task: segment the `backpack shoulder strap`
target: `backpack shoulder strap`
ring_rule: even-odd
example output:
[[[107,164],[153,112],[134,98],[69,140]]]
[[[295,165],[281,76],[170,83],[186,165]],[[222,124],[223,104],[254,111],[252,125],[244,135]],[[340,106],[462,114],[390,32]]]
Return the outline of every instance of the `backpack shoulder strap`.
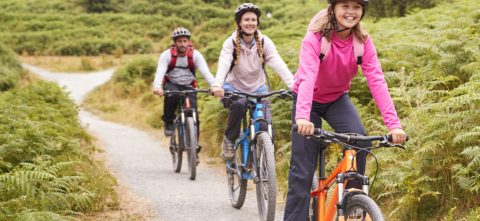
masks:
[[[168,66],[167,73],[174,69],[176,64],[177,57],[177,53],[176,48],[173,44],[170,49],[171,55],[171,60]]]
[[[192,44],[190,40],[189,42],[187,52],[188,67],[190,71],[194,76],[195,74],[195,65],[193,59],[194,49]]]
[[[232,58],[233,58],[230,66],[229,71],[228,73],[232,71],[232,70],[235,65],[235,60],[237,59],[236,48],[235,40],[232,37],[233,50],[232,54]]]
[[[264,52],[263,55],[263,59],[262,68],[264,71],[265,77],[267,82],[268,90],[271,90],[272,89],[269,79],[268,74],[265,68],[265,64],[266,64],[265,60],[266,56]],[[265,43],[264,39],[266,38],[262,38],[262,41],[261,39],[263,49],[265,49],[265,46],[264,41]],[[264,51],[265,53],[265,50]]]
[[[314,34],[316,35],[320,42],[320,56],[319,56],[321,63],[325,59],[327,55],[328,55],[331,48],[331,42],[330,42],[324,37],[319,33]],[[361,65],[363,61],[362,60],[364,52],[364,44],[361,40],[356,37],[353,37],[353,43],[354,53],[356,60],[357,65]]]
[[[353,42],[354,54],[356,59],[357,65],[361,65],[363,61],[362,60],[364,52],[364,44],[361,40],[354,36],[353,38]]]
[[[322,62],[329,53],[331,48],[331,42],[330,42],[324,37],[323,37],[321,33],[318,32],[314,34],[320,42],[320,53],[319,58],[321,62]]]

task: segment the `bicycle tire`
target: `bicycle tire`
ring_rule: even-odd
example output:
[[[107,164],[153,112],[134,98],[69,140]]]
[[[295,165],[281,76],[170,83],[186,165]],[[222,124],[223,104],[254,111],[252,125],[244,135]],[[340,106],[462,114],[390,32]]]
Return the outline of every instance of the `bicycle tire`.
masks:
[[[175,128],[174,134],[171,136],[170,141],[170,145],[174,147],[173,151],[171,151],[173,167],[174,172],[178,173],[181,171],[182,161],[182,156],[183,156],[182,152],[183,142],[181,138],[182,136],[181,125],[178,123],[176,123]]]
[[[196,176],[197,158],[197,139],[194,121],[192,117],[187,117],[186,120],[185,129],[186,143],[187,143],[186,147],[188,159],[188,168],[190,176],[190,180],[195,180]]]
[[[275,218],[276,196],[276,175],[275,166],[274,145],[271,138],[269,134],[265,132],[261,132],[261,133],[257,135],[257,140],[256,144],[257,150],[257,173],[256,188],[258,209],[260,218],[261,221],[273,221]]]
[[[236,173],[232,171],[227,170],[228,191],[232,207],[239,209],[243,206],[246,197],[247,183],[248,179],[243,179],[242,172],[243,174],[242,159],[242,149],[241,144],[236,146],[235,150],[234,161],[229,161],[231,168],[235,169]]]
[[[366,195],[358,194],[348,198],[345,214],[345,220],[365,220],[380,221],[384,221],[383,215],[380,209],[373,199]],[[366,219],[367,213],[370,217],[370,219]]]
[[[309,211],[309,217],[310,221],[317,221],[318,219],[318,196],[317,196],[309,198],[311,199],[311,205]],[[317,189],[319,184],[318,179],[318,178],[315,174],[312,180],[312,185],[311,190],[313,191]]]

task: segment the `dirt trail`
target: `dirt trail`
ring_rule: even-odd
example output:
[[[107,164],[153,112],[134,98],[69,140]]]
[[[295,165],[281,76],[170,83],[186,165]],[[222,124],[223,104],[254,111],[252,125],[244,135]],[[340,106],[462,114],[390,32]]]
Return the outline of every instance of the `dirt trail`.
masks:
[[[80,110],[80,119],[83,125],[99,140],[106,152],[109,163],[109,168],[121,183],[125,184],[138,196],[148,200],[152,209],[159,215],[151,220],[178,221],[201,221],[205,220],[212,221],[231,221],[258,220],[258,215],[255,191],[249,191],[243,208],[239,210],[231,207],[227,192],[226,177],[218,174],[218,169],[208,167],[201,163],[197,171],[197,181],[190,181],[184,164],[181,174],[173,173],[169,150],[164,146],[162,141],[143,131],[115,123],[105,121],[86,111]],[[54,73],[29,65],[24,64],[25,68],[47,80],[56,82],[70,92],[71,98],[79,105],[85,96],[96,87],[106,82],[112,77],[113,69],[94,73]],[[276,220],[282,220],[283,210],[277,208]]]

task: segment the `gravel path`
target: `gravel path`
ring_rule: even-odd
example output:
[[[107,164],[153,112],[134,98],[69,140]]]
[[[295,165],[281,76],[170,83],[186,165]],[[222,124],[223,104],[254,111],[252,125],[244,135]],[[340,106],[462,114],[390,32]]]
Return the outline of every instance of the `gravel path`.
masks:
[[[226,177],[218,174],[218,168],[209,168],[204,164],[200,164],[197,170],[197,181],[189,181],[185,163],[180,174],[174,173],[172,167],[170,153],[162,141],[143,131],[115,123],[105,121],[86,111],[80,110],[80,118],[83,125],[99,140],[106,152],[109,160],[109,168],[121,183],[125,184],[131,189],[133,193],[149,201],[152,209],[159,215],[151,220],[178,221],[246,221],[258,220],[257,206],[254,188],[249,191],[244,206],[239,210],[230,206],[227,190]],[[94,73],[53,73],[30,65],[24,64],[25,68],[47,80],[56,82],[67,90],[74,101],[79,105],[87,93],[112,78],[113,69]],[[283,209],[277,208],[276,220],[282,220]]]

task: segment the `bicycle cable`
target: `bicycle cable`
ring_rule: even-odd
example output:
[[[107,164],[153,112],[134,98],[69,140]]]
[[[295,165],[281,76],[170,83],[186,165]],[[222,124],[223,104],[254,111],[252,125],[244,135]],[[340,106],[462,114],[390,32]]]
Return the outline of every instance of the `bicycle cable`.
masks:
[[[352,159],[352,164],[349,170],[353,168],[354,167],[353,163],[354,164],[357,153],[358,154],[362,151],[364,151],[367,153],[367,157],[369,153],[375,159],[376,167],[375,174],[369,187],[369,192],[371,192],[377,177],[379,169],[379,166],[378,159],[375,154],[366,148],[363,148],[359,147],[349,144],[343,142],[338,140],[335,141],[341,144],[345,147],[349,149],[356,149],[357,151],[357,152],[355,155],[353,161]],[[373,147],[369,149],[374,149],[374,147]]]

